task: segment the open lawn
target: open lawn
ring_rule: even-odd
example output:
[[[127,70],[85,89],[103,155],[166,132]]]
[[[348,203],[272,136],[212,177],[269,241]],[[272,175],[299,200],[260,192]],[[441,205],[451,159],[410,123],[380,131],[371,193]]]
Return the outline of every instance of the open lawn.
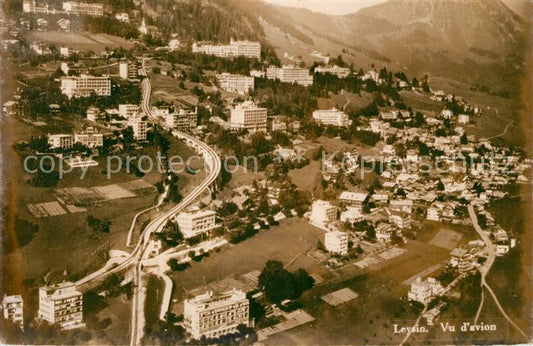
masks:
[[[175,272],[170,275],[176,285],[180,288],[174,294],[178,300],[184,298],[183,288],[187,291],[202,286],[206,283],[218,281],[228,277],[240,276],[255,270],[261,270],[266,262],[271,259],[283,261],[286,265],[297,256],[305,258],[304,252],[315,249],[317,240],[323,240],[324,231],[310,225],[305,219],[292,218],[282,221],[279,226],[273,227],[269,230],[263,230],[253,237],[238,244],[224,246],[220,252],[215,253],[199,262],[192,262],[192,267],[182,272]],[[316,271],[322,276],[324,272],[316,262],[307,262],[304,266],[311,274]],[[291,269],[296,269],[295,265],[291,265]]]
[[[71,48],[78,50],[86,51],[90,50],[97,51],[104,51],[106,47],[119,47],[121,46],[127,49],[132,47],[132,43],[122,38],[115,36],[104,34],[99,34],[84,32],[79,33],[52,31],[32,31],[31,37],[47,43],[58,46],[66,45]]]

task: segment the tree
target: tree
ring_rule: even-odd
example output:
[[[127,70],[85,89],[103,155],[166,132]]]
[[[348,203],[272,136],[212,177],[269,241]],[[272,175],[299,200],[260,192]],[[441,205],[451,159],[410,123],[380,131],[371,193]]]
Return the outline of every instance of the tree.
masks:
[[[460,137],[460,142],[463,146],[464,145],[468,144],[468,139],[466,133],[462,133],[464,134]]]
[[[286,270],[281,262],[270,260],[265,265],[259,277],[258,286],[265,294],[265,296],[270,302],[278,304],[285,299],[294,299],[299,298],[304,291],[312,287],[314,281],[305,270],[300,269],[294,274]]]

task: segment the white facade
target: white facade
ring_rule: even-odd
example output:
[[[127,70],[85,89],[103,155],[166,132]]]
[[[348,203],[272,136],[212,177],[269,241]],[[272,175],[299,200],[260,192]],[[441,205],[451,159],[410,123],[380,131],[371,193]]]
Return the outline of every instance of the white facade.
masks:
[[[2,303],[2,307],[4,319],[8,319],[17,324],[23,327],[23,299],[21,295],[9,295],[11,296],[4,295]]]
[[[343,254],[347,253],[348,249],[348,234],[343,232],[337,231],[334,231],[325,233],[325,243],[324,243],[326,250],[332,253],[336,253]]]
[[[85,75],[78,76],[61,77],[61,90],[69,99],[73,97],[86,97],[94,93],[99,96],[111,96],[111,81],[109,77],[105,76],[100,77]]]
[[[349,76],[350,74],[350,69],[345,67],[340,67],[336,65],[334,66],[319,66],[314,69],[315,73],[320,73],[322,74],[329,73],[338,77],[339,78],[345,78]]]
[[[280,68],[275,66],[268,66],[266,73],[266,77],[269,79],[276,79],[286,83],[296,83],[305,86],[309,86],[313,84],[313,76],[309,74],[309,70],[305,69],[292,65],[284,65]]]
[[[139,106],[134,104],[119,104],[118,108],[120,116],[126,119],[129,119],[136,116],[138,114],[139,110]]]
[[[187,332],[191,334],[193,338],[199,339],[203,336],[210,338],[216,338],[231,333],[235,333],[238,326],[242,324],[248,326],[249,322],[249,303],[245,293],[234,289],[217,295],[209,292],[191,299],[184,300],[184,325]]]
[[[94,16],[98,17],[103,16],[103,4],[95,3],[87,3],[72,1],[65,1],[62,5],[64,12],[68,14],[79,15],[83,15]]]
[[[48,135],[48,142],[49,146],[53,149],[58,148],[69,148],[73,146],[74,142],[74,136],[70,134],[54,134],[52,135]]]
[[[231,112],[231,118],[230,120],[232,129],[247,129],[250,133],[261,132],[267,132],[267,109],[265,108],[258,107],[251,101],[246,101],[241,104],[236,106]]]
[[[190,110],[181,109],[176,113],[168,113],[163,116],[165,120],[165,124],[168,128],[172,129],[176,129],[182,131],[186,131],[194,129],[197,127],[197,110],[192,111]]]
[[[343,112],[334,108],[330,110],[317,110],[313,112],[313,117],[315,120],[323,125],[329,125],[339,127],[348,127],[351,123],[347,115]]]
[[[237,41],[230,38],[230,45],[216,45],[193,43],[192,48],[192,53],[199,53],[218,56],[219,57],[234,57],[241,56],[251,58],[255,58],[260,59],[261,53],[261,46],[259,42],[245,41]]]
[[[73,55],[73,50],[71,48],[67,47],[60,47],[60,55],[64,57],[69,57],[72,53]]]
[[[59,324],[64,329],[71,329],[85,326],[82,322],[83,314],[83,298],[82,293],[76,290],[76,285],[71,282],[65,282],[56,285],[41,287],[39,290],[39,304],[38,317],[52,324]]]
[[[424,282],[419,276],[415,281],[411,283],[411,288],[408,294],[408,299],[420,302],[426,304],[430,302],[432,298],[442,295],[444,293],[444,289],[441,283],[434,278],[429,278]]]
[[[147,122],[142,120],[143,119],[139,116],[134,116],[130,118],[129,117],[127,124],[127,126],[132,127],[133,131],[134,139],[137,140],[146,140],[147,124]]]
[[[47,3],[45,2],[41,5],[43,6],[38,6],[35,0],[24,0],[23,3],[23,12],[26,13],[49,13],[49,8]]]
[[[327,226],[330,223],[335,221],[337,217],[337,208],[328,201],[321,200],[317,200],[313,202],[311,211],[310,220],[314,224]]]
[[[250,90],[254,90],[254,78],[246,76],[227,73],[223,73],[216,75],[220,88],[229,92],[237,93],[242,95],[246,93]]]
[[[180,229],[185,239],[190,238],[210,231],[216,227],[215,219],[216,215],[216,211],[206,210],[205,211],[183,212],[178,215],[176,219]]]
[[[129,23],[129,15],[126,13],[117,13],[115,16],[116,19],[122,22]]]
[[[468,124],[470,119],[469,115],[465,114],[459,114],[458,117],[458,122],[462,124]]]
[[[103,134],[99,133],[93,128],[89,127],[84,131],[74,134],[74,142],[79,143],[87,147],[92,148],[99,147],[103,146]]]

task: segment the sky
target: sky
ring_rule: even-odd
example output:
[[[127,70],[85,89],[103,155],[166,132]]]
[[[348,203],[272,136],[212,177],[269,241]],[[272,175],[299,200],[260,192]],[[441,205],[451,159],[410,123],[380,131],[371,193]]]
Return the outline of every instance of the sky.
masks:
[[[316,12],[320,12],[332,15],[341,15],[351,13],[353,13],[362,8],[384,2],[387,0],[263,0],[272,4],[293,7],[305,8]]]

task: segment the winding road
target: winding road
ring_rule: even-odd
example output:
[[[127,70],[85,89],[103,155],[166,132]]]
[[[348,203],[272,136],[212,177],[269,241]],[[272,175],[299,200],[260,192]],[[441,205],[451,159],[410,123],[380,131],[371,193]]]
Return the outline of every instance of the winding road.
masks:
[[[122,261],[109,264],[98,270],[77,281],[76,285],[78,288],[85,287],[95,282],[99,282],[110,275],[128,270],[133,268],[133,282],[134,286],[130,341],[130,345],[140,345],[144,332],[144,290],[142,284],[142,260],[148,257],[147,251],[150,238],[153,233],[158,232],[163,228],[167,221],[192,203],[206,191],[216,181],[221,169],[221,163],[218,154],[206,144],[193,136],[180,131],[173,131],[172,134],[186,142],[188,146],[193,146],[195,150],[201,154],[204,160],[208,173],[205,179],[197,186],[175,206],[157,217],[148,224],[142,232],[135,247],[129,255],[119,259]],[[141,72],[145,77],[142,82],[143,90],[143,97],[141,107],[147,116],[151,121],[159,123],[152,115],[150,107],[151,84],[143,65]]]

